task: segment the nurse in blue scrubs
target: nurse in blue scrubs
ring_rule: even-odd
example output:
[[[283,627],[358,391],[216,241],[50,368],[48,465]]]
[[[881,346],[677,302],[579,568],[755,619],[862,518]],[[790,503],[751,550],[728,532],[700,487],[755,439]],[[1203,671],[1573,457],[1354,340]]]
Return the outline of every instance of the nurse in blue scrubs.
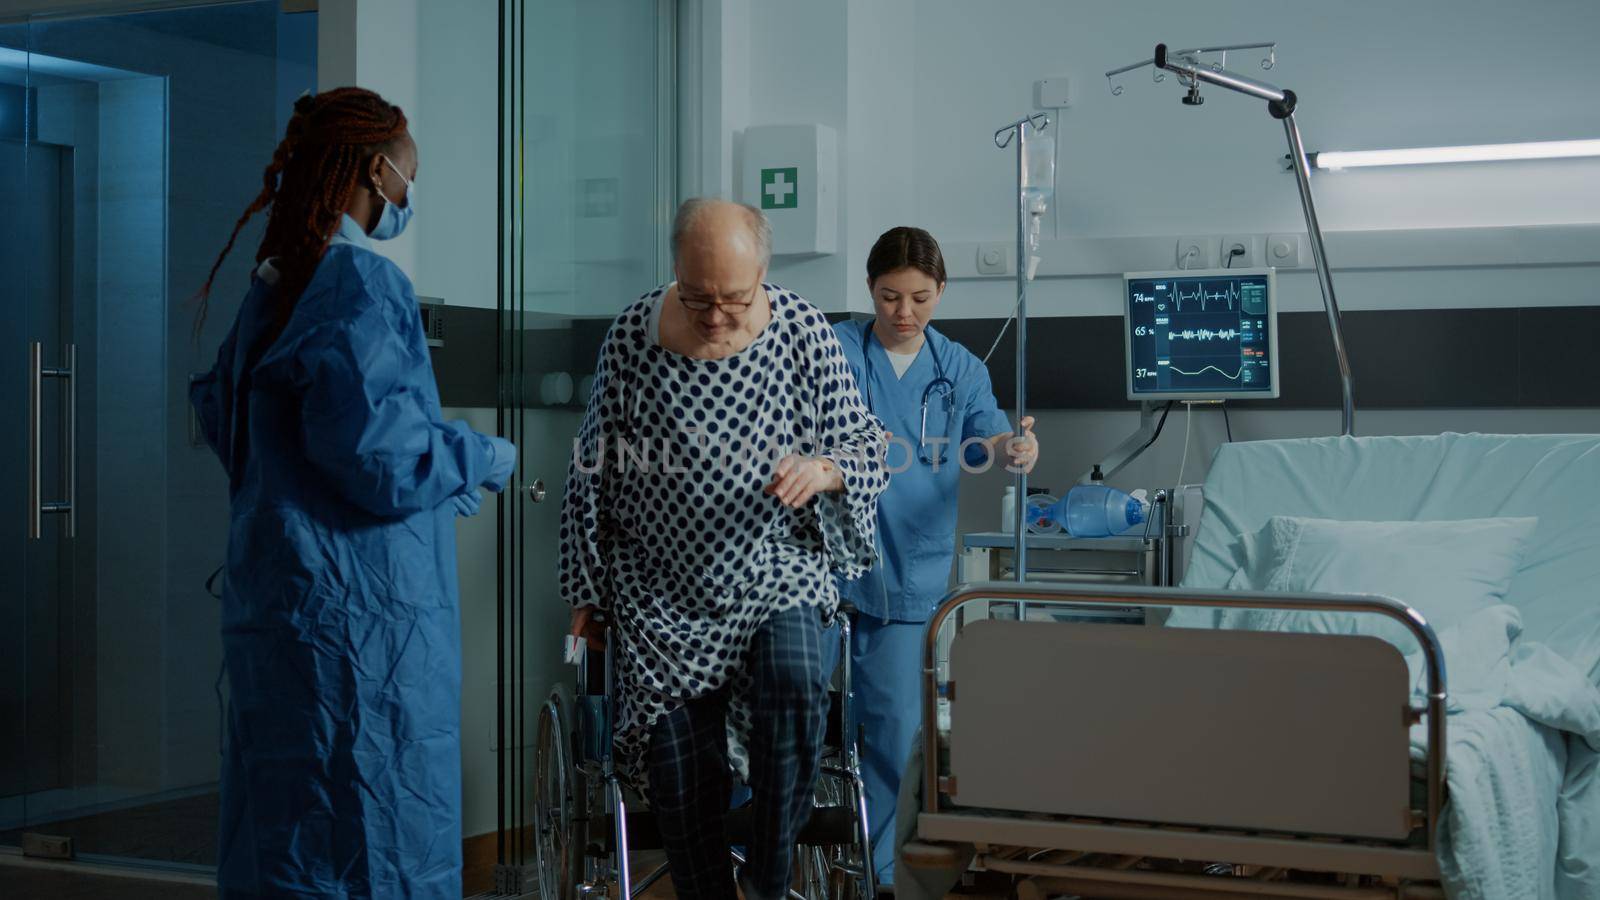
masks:
[[[834,327],[867,405],[892,435],[886,462],[892,477],[878,507],[879,563],[866,577],[845,585],[845,598],[860,610],[852,647],[858,721],[865,731],[864,776],[879,884],[893,884],[894,813],[900,780],[920,719],[922,638],[936,602],[946,593],[954,555],[958,481],[964,469],[999,464],[1031,470],[1038,451],[1030,417],[1022,419],[1023,434],[1017,437],[994,397],[988,372],[979,359],[930,325],[946,285],[946,271],[939,245],[925,229],[899,226],[881,235],[869,255],[867,284],[876,310],[873,320],[841,322]]]

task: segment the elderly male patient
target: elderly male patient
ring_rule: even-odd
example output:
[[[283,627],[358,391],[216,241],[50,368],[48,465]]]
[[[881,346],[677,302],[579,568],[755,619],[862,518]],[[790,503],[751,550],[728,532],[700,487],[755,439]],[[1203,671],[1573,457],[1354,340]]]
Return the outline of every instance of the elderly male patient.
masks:
[[[734,772],[749,782],[755,825],[738,885],[751,900],[775,900],[787,894],[794,841],[810,810],[826,716],[825,632],[839,604],[834,576],[859,577],[874,558],[875,502],[885,486],[882,427],[863,406],[845,358],[824,316],[800,296],[764,281],[771,251],[771,228],[757,209],[696,198],[680,207],[671,233],[676,281],[646,293],[617,316],[604,340],[593,390],[575,448],[562,510],[560,574],[563,597],[573,606],[573,633],[597,637],[593,613],[604,610],[622,661],[613,730],[619,764],[649,798],[663,834],[673,883],[680,897],[729,900],[737,890],[725,825]]]

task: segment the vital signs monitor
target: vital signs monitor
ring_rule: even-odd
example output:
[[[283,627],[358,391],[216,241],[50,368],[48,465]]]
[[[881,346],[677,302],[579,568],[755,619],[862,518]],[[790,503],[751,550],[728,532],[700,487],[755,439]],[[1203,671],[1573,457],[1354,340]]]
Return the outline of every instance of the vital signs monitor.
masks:
[[[1266,268],[1129,273],[1125,275],[1125,336],[1128,399],[1151,401],[1182,400],[1264,399],[1279,397],[1278,339],[1275,270]]]

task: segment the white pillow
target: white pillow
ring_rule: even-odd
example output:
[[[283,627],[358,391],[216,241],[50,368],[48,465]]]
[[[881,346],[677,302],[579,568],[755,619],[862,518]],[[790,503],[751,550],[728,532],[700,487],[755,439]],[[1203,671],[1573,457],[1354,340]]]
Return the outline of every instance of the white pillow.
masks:
[[[1294,593],[1373,594],[1392,598],[1419,611],[1438,633],[1480,610],[1501,603],[1527,551],[1538,520],[1532,517],[1430,521],[1366,522],[1274,516],[1255,534],[1241,539],[1245,557],[1226,589]],[[1409,652],[1416,650],[1416,640],[1402,623],[1386,616],[1289,609],[1230,610],[1215,618],[1223,628],[1376,635]]]

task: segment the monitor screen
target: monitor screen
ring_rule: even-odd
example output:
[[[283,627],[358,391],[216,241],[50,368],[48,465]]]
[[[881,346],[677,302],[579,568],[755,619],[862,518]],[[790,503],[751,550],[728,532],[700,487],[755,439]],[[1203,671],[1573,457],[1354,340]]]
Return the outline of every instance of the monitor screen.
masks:
[[[1275,398],[1279,395],[1275,277],[1273,269],[1241,269],[1140,273],[1125,275],[1125,333],[1128,397],[1132,400]]]

